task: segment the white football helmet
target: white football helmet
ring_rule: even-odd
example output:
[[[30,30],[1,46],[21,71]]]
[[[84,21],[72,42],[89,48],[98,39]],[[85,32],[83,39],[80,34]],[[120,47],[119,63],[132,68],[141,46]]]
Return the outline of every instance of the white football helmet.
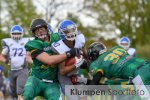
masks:
[[[19,25],[15,25],[11,28],[10,33],[10,35],[12,39],[16,40],[20,40],[23,36],[24,32],[23,33],[23,28]]]
[[[126,50],[128,50],[130,46],[130,39],[127,37],[125,36],[121,38],[119,42],[119,45],[125,49]]]
[[[66,20],[62,21],[59,25],[58,30],[59,35],[60,34],[62,40],[66,40],[64,39],[72,41],[76,39],[75,38],[78,32],[76,24],[72,21],[70,20]]]

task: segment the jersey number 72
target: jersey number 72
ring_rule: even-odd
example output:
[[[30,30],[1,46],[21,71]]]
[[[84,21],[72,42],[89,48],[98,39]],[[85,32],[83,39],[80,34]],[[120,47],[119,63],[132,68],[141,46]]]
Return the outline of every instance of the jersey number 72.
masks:
[[[14,54],[15,57],[18,53],[18,56],[23,56],[23,48],[13,48]]]

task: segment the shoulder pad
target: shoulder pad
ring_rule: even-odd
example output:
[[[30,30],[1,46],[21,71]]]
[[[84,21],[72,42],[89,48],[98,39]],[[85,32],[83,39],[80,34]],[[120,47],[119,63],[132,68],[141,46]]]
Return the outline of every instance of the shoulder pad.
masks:
[[[7,44],[7,46],[11,44],[12,43],[12,39],[10,38],[6,38],[1,40],[2,46],[6,46]]]
[[[27,42],[27,44],[25,46],[25,47],[27,51],[31,51],[35,49],[43,50],[43,45],[42,47],[43,42],[39,40],[34,40]]]
[[[85,45],[85,38],[83,34],[78,34],[80,35],[77,35],[75,42],[75,47],[78,48],[83,48]]]
[[[127,51],[128,54],[132,56],[134,56],[136,52],[136,49],[132,48],[129,48]]]
[[[56,42],[60,40],[60,37],[58,33],[55,33],[51,34],[51,38],[52,40],[50,41],[55,42]]]

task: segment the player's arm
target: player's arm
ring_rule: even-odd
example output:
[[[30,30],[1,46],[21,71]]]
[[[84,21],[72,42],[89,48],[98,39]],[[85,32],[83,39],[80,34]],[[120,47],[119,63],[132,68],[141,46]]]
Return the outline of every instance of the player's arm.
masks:
[[[2,54],[0,54],[0,61],[4,63],[8,62],[7,61],[6,56]]]
[[[67,59],[68,58],[74,57],[75,56],[79,54],[79,50],[76,48],[74,49],[70,49],[72,50],[65,52],[67,53],[56,55],[50,55],[47,53],[41,50],[37,49],[31,51],[31,55],[33,59],[36,59],[44,63],[49,65],[53,65],[61,62]]]
[[[76,68],[74,64],[67,66],[65,66],[65,62],[61,62],[63,63],[60,63],[59,71],[61,75],[65,75],[72,71]]]
[[[31,54],[32,53],[28,52],[27,51],[26,58],[27,63],[33,64],[33,60],[32,59]]]
[[[6,44],[5,41],[2,40],[2,51],[0,55],[0,61],[6,63],[8,63],[7,55],[9,50],[9,48]]]
[[[59,70],[61,75],[65,75],[71,72],[75,69],[80,67],[84,62],[84,60],[83,56],[79,56],[81,57],[74,57],[74,61],[73,64],[69,65],[68,64],[67,66],[65,61],[60,64],[60,69]]]
[[[87,84],[85,85],[99,85],[99,83],[103,75],[104,74],[100,71],[99,71],[94,75],[92,80],[87,80]]]
[[[31,54],[31,56],[33,60],[36,59],[44,63],[45,64],[49,65],[53,65],[61,62],[67,59],[68,58],[75,57],[73,56],[79,55],[80,51],[80,50],[76,48],[72,49],[71,50],[64,53],[65,54],[55,55],[50,55],[43,50],[43,46],[42,42],[37,40],[32,40],[34,41],[29,41],[25,46],[26,50],[30,52]]]
[[[91,69],[90,73],[92,74],[93,78],[89,80],[87,80],[87,85],[99,85],[101,83],[99,83],[101,79],[104,74],[104,71],[101,69],[95,69],[97,70]]]

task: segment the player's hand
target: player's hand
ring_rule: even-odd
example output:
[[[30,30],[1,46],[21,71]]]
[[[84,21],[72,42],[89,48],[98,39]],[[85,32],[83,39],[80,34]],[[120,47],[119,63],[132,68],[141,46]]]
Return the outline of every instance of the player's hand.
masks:
[[[75,48],[71,49],[71,50],[66,52],[66,54],[67,58],[71,58],[79,55],[82,53],[83,53],[81,49],[77,48]]]
[[[85,60],[81,54],[79,57],[75,57],[75,64],[74,64],[76,68],[78,68],[83,64]]]

